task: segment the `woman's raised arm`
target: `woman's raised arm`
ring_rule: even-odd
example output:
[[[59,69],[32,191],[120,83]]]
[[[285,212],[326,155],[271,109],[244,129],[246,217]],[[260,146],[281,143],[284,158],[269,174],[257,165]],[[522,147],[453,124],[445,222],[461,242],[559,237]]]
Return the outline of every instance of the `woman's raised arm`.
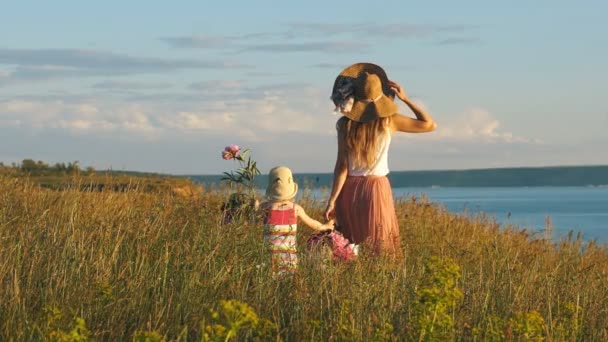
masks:
[[[397,97],[405,103],[412,111],[416,115],[416,120],[399,114],[391,116],[391,132],[393,133],[396,131],[412,133],[420,133],[429,132],[435,130],[437,126],[432,117],[422,108],[410,100],[402,87],[397,82],[389,81],[389,85]]]

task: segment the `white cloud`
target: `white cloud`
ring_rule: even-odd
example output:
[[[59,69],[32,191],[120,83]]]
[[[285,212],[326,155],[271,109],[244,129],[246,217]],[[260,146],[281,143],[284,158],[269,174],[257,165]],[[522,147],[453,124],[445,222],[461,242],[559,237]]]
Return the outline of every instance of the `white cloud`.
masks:
[[[76,111],[84,116],[94,116],[98,114],[99,113],[99,109],[95,106],[91,104],[85,104],[76,105],[75,108]]]
[[[0,130],[14,135],[21,145],[10,147],[5,154],[20,153],[16,160],[30,156],[46,160],[53,158],[57,160],[87,159],[107,165],[115,164],[118,159],[129,169],[140,169],[144,164],[147,170],[166,170],[164,165],[171,165],[172,170],[198,170],[202,172],[217,172],[226,166],[212,162],[219,159],[218,152],[227,143],[237,143],[254,149],[256,159],[266,168],[276,164],[287,164],[300,171],[330,171],[335,155],[335,122],[338,117],[330,115],[332,107],[325,96],[297,97],[289,91],[280,96],[271,92],[255,98],[239,98],[223,101],[180,103],[118,101],[114,98],[66,98],[62,101],[45,99],[18,99],[0,102]],[[472,108],[449,120],[440,113],[432,113],[439,123],[438,132],[423,135],[405,134],[396,138],[391,156],[391,166],[394,170],[407,169],[480,167],[513,165],[545,155],[551,145],[539,144],[503,129],[499,121],[486,110],[479,108]],[[138,155],[144,151],[159,151],[165,149],[154,160]],[[543,157],[535,162],[555,163],[558,157]],[[187,149],[194,161],[178,158]]]
[[[472,107],[459,115],[454,119],[438,123],[438,128],[435,134],[436,139],[454,141],[463,141],[468,142],[477,141],[489,143],[539,143],[539,140],[531,139],[515,135],[514,133],[502,131],[500,123],[490,112],[482,108]]]
[[[228,129],[234,120],[233,118],[233,114],[229,112],[201,113],[197,112],[186,111],[182,112],[178,112],[176,115],[169,115],[161,117],[159,121],[165,128],[176,129],[183,132],[206,130],[215,130],[224,131]]]
[[[0,102],[0,126],[19,126],[23,129],[43,129],[66,130],[72,133],[82,133],[120,136],[122,132],[134,133],[133,138],[148,138],[163,137],[195,139],[197,135],[206,134],[224,135],[254,141],[265,141],[277,139],[290,133],[323,134],[333,134],[333,122],[337,119],[328,114],[330,111],[329,100],[324,107],[319,98],[304,96],[298,99],[292,95],[296,90],[281,87],[265,91],[257,89],[244,97],[235,96],[231,99],[182,103],[141,102],[120,100],[112,97],[78,98],[62,100],[44,99],[17,99]],[[315,92],[309,86],[296,91]]]
[[[39,108],[36,103],[20,100],[10,100],[12,101],[7,101],[1,104],[0,103],[0,108],[3,112],[14,113],[23,113],[23,114],[34,111]]]
[[[59,126],[60,127],[69,129],[74,130],[87,130],[93,126],[95,122],[87,120],[77,119],[75,120],[70,121],[64,120],[60,120],[58,124]]]
[[[214,101],[188,111],[181,111],[175,114],[160,115],[159,122],[163,127],[180,131],[186,134],[198,134],[206,131],[233,136],[239,138],[256,141],[277,139],[281,135],[295,132],[313,134],[328,134],[325,128],[332,127],[334,118],[327,114],[329,109],[325,113],[314,110],[315,105],[303,106],[289,102],[285,97],[272,94],[264,94],[259,98],[255,99],[241,98],[236,98],[231,101]],[[310,103],[316,103],[312,99]]]
[[[146,112],[146,109],[139,105],[135,104],[133,105],[129,105],[123,108],[119,113],[120,122],[122,127],[128,131],[136,133],[141,133],[145,135],[153,135],[159,132],[162,129],[159,127],[155,127],[150,120],[149,116]]]
[[[154,127],[146,113],[145,109],[137,105],[101,105],[94,102],[85,102],[67,103],[59,100],[53,101],[39,101],[11,100],[0,103],[0,125],[6,126],[17,123],[19,127],[26,130],[35,129],[64,129],[76,133],[109,133],[123,131],[138,133],[143,136],[151,136],[158,132],[159,127]]]
[[[159,102],[118,100],[114,98],[75,99],[63,101],[51,100],[11,100],[0,103],[0,125],[13,126],[18,122],[22,127],[67,129],[73,132],[104,133],[124,131],[145,137],[170,136],[174,138],[186,137],[191,140],[202,134],[216,134],[254,141],[272,141],[292,133],[306,134],[314,136],[335,134],[334,124],[337,117],[330,115],[332,108],[330,101],[325,101],[322,90],[306,84],[247,87],[240,81],[218,82],[219,87],[234,90],[234,96],[213,99],[179,103],[175,99]],[[472,107],[452,118],[437,113],[433,114],[438,123],[438,130],[431,134],[424,134],[423,141],[462,143],[490,143],[501,144],[522,143],[527,144],[541,142],[502,129],[500,122],[487,109]],[[200,82],[196,87],[207,88],[217,81]],[[430,110],[422,100],[414,100],[424,110]],[[414,135],[404,135],[405,139],[414,139]],[[404,114],[409,112],[406,108],[402,108]]]

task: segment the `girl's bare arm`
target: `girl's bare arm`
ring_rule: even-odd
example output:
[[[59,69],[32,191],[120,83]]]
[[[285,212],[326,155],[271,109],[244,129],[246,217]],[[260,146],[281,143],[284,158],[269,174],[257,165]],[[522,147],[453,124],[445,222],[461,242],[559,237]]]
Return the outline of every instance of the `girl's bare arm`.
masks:
[[[333,230],[333,223],[329,222],[324,224],[308,216],[304,210],[301,206],[296,204],[295,208],[296,210],[296,216],[307,226],[314,230],[322,231],[323,230]]]

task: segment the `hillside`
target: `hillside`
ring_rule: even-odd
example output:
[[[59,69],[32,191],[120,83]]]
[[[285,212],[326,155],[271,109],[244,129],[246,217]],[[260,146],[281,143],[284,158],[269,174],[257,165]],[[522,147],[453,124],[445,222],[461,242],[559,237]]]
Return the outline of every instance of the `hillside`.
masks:
[[[452,340],[505,341],[604,341],[608,339],[608,250],[572,235],[557,242],[510,227],[499,227],[492,218],[455,215],[434,204],[418,199],[401,200],[395,204],[401,231],[401,258],[371,256],[364,249],[356,262],[334,262],[318,251],[306,251],[306,240],[312,233],[303,226],[298,231],[300,266],[295,278],[274,278],[268,266],[269,255],[262,243],[262,226],[248,215],[226,224],[221,208],[227,194],[203,191],[192,197],[175,196],[168,192],[149,192],[135,186],[129,191],[82,191],[72,188],[50,192],[26,178],[0,175],[0,294],[0,340],[113,341],[199,341],[240,340],[281,341],[439,341]],[[300,203],[312,217],[321,218],[321,205],[305,198]]]
[[[136,188],[147,192],[157,191],[192,192],[193,182],[187,178],[155,173],[131,171],[95,170],[90,167],[82,170],[77,163],[58,163],[52,167],[41,161],[35,162],[27,158],[21,165],[7,166],[0,164],[0,175],[8,178],[23,179],[27,178],[31,183],[45,189],[58,190],[76,189],[90,191],[102,191],[106,190],[117,191],[124,191]]]

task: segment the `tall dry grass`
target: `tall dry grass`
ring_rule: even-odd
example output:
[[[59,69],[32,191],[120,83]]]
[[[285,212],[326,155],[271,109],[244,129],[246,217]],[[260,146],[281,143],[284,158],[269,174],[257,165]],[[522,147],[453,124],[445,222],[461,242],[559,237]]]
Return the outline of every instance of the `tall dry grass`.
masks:
[[[533,340],[577,341],[608,340],[608,253],[606,248],[571,236],[557,243],[511,228],[501,228],[489,217],[480,216],[472,219],[451,213],[422,199],[404,199],[397,203],[404,257],[398,260],[363,256],[354,263],[332,263],[315,254],[307,254],[303,244],[310,233],[302,229],[299,237],[301,255],[300,272],[296,278],[272,278],[261,241],[261,227],[245,219],[222,225],[221,203],[226,196],[212,191],[186,197],[169,192],[145,193],[136,184],[122,192],[82,192],[77,185],[73,190],[55,191],[40,189],[24,178],[0,177],[0,340],[34,340],[90,338],[100,340],[129,340],[135,338],[190,340],[229,338],[271,340]],[[301,203],[315,216],[320,218],[320,204],[306,199]]]

